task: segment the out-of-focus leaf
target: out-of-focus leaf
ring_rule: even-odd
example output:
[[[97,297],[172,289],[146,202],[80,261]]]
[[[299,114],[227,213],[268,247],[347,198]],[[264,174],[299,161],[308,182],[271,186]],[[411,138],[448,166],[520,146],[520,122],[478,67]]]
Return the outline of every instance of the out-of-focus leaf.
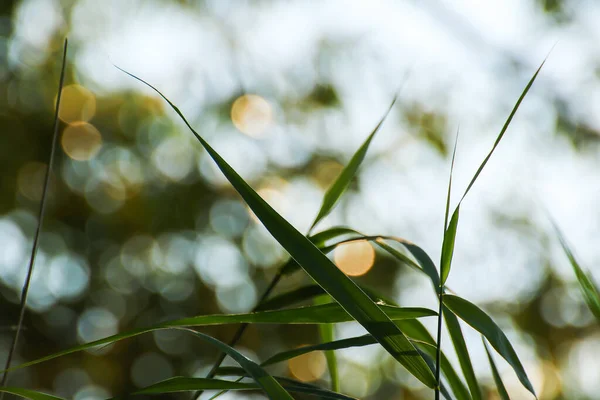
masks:
[[[474,370],[468,350],[458,319],[451,311],[444,307],[443,311],[443,315],[454,347],[464,376],[466,380],[473,400],[481,400],[482,398],[479,384],[475,374]]]
[[[506,336],[493,320],[484,312],[475,305],[464,299],[454,295],[444,294],[444,303],[453,313],[464,321],[483,335],[500,355],[510,364],[523,386],[535,396],[535,392],[531,383],[513,347]]]
[[[482,339],[491,368],[493,377],[500,397],[503,400],[510,400],[508,393],[497,368],[485,339],[482,336]]]
[[[585,302],[598,321],[600,321],[600,293],[590,273],[583,270],[577,261],[574,254],[563,235],[556,224],[552,221],[556,232],[563,250],[567,256],[579,283]]]
[[[311,226],[310,231],[326,216],[329,214],[354,177],[368,150],[369,146],[375,135],[379,130],[395,103],[397,98],[395,96],[388,109],[377,125],[353,156],[348,164],[344,168],[340,174],[326,192],[323,198],[322,204],[318,213]]]
[[[324,352],[326,359],[331,382],[331,390],[338,393],[340,390],[339,378],[336,355],[332,350],[325,350]],[[320,339],[322,343],[332,342],[334,339],[334,324],[320,324],[318,328],[319,328]],[[333,301],[327,296],[321,296],[314,299],[315,305],[327,304]]]
[[[358,322],[377,339],[384,348],[414,376],[427,386],[433,388],[436,384],[434,376],[422,357],[409,341],[382,310],[349,278],[311,242],[280,215],[249,186],[239,175],[191,126],[179,109],[156,88],[139,78],[121,69],[124,72],[156,91],[172,108],[179,116],[216,163],[219,168],[264,226],[300,266],[321,286]]]
[[[32,390],[12,387],[4,387],[0,388],[0,392],[15,395],[26,399],[35,400],[65,400],[63,398],[46,394],[44,393]]]

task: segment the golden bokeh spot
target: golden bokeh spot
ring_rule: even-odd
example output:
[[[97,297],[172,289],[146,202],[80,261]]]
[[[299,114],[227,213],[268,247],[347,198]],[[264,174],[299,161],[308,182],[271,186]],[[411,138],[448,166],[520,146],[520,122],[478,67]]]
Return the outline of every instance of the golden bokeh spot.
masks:
[[[288,366],[291,373],[297,380],[304,382],[311,382],[321,378],[325,372],[326,368],[326,361],[325,357],[321,351],[316,351],[314,352],[310,352],[294,358],[288,361]]]
[[[86,122],[79,122],[67,126],[62,135],[61,144],[64,151],[70,158],[79,161],[83,161],[91,159],[97,154],[101,147],[102,143],[102,137],[99,131],[92,125]]]
[[[365,240],[350,242],[336,247],[334,254],[335,263],[338,267],[341,270],[349,276],[361,276],[368,272],[373,266],[375,259],[375,252],[371,244]]]
[[[75,123],[79,121],[88,121],[95,115],[96,109],[96,99],[94,94],[90,91],[82,86],[75,84],[74,84],[63,87],[62,91],[59,115],[59,118],[63,121],[69,124]]]
[[[337,162],[333,161],[325,161],[318,164],[315,171],[314,176],[320,187],[324,188],[328,188],[335,180],[343,170],[343,165]]]
[[[271,106],[267,100],[257,95],[248,94],[241,96],[234,101],[231,110],[231,119],[236,128],[245,134],[252,137],[256,138],[263,137],[273,120],[273,111]]]
[[[46,164],[38,162],[29,162],[20,168],[17,174],[17,184],[19,192],[30,200],[38,201],[41,199],[47,166]]]

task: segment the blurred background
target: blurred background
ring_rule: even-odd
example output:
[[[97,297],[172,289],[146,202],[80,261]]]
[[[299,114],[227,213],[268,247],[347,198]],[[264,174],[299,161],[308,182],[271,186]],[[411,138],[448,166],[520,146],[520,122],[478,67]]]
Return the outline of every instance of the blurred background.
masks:
[[[18,315],[18,302],[30,253],[50,144],[63,41],[67,35],[70,43],[61,114],[60,145],[53,169],[48,208],[29,297],[25,328],[13,365],[121,331],[179,317],[213,313],[249,312],[286,256],[229,185],[199,144],[164,101],[137,81],[116,70],[113,63],[147,80],[177,104],[193,125],[263,197],[302,232],[306,232],[318,210],[323,193],[382,116],[399,87],[400,96],[353,183],[334,212],[316,230],[344,223],[367,233],[396,235],[420,244],[436,261],[440,253],[444,208],[452,147],[460,125],[452,201],[454,206],[489,149],[525,85],[554,45],[548,60],[494,156],[463,204],[449,288],[485,309],[509,335],[541,399],[594,399],[600,390],[600,330],[583,301],[573,273],[552,232],[544,210],[555,218],[584,264],[600,282],[600,211],[600,112],[600,4],[591,0],[514,0],[499,2],[340,1],[116,0],[3,0],[0,4],[0,295],[0,361],[4,363]],[[156,332],[91,352],[77,353],[10,374],[10,384],[81,400],[122,394],[174,375],[205,376],[217,356],[212,348],[180,332]],[[337,265],[365,285],[378,290],[404,306],[438,307],[428,280],[365,242],[338,247],[332,256]],[[427,399],[433,396],[380,349],[372,346],[338,352],[342,391],[362,399]],[[281,350],[319,341],[316,326],[252,326],[237,348],[258,362]],[[324,355],[316,353],[273,367],[273,373],[328,386]],[[489,388],[488,399],[497,399],[480,336],[463,325],[478,376]],[[509,366],[497,356],[500,371],[514,399],[530,399]],[[310,282],[301,271],[280,283],[277,293]],[[337,326],[338,338],[363,334],[362,328],[352,323]],[[202,329],[228,342],[237,326]],[[260,393],[228,394],[223,399],[263,399]],[[447,334],[443,349],[456,360]],[[435,318],[424,321],[433,333]]]

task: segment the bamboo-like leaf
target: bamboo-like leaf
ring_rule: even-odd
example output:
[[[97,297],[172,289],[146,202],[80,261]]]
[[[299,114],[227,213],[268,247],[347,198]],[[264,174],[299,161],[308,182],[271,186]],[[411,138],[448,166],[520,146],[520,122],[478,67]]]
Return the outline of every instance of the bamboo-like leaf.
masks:
[[[448,188],[445,211],[444,222],[444,234],[442,248],[440,269],[441,279],[441,284],[444,285],[450,271],[454,247],[459,215],[459,207],[457,207],[453,214],[450,224],[448,226],[448,221],[451,197],[452,181],[459,131],[457,130],[451,161]]]
[[[65,400],[63,398],[46,394],[41,392],[32,390],[12,387],[4,387],[0,389],[0,393],[6,393],[18,396],[26,399],[35,400]]]
[[[471,396],[473,400],[482,400],[482,397],[479,384],[475,374],[474,370],[468,350],[462,331],[462,329],[456,316],[446,307],[444,307],[443,314],[449,334],[457,355],[461,369],[465,378],[470,391]]]
[[[443,240],[441,259],[441,278],[442,286],[446,281],[450,272],[452,259],[453,257],[455,242],[459,218],[460,204],[455,210],[453,214],[449,224],[445,232]]]
[[[293,398],[281,385],[281,384],[270,375],[260,366],[230,346],[206,334],[187,328],[174,328],[190,333],[216,347],[221,351],[227,354],[239,364],[253,379],[265,392],[271,400],[293,400]]]
[[[207,315],[187,318],[164,322],[156,325],[137,329],[115,335],[77,346],[13,367],[9,371],[33,365],[69,354],[112,343],[137,336],[152,331],[169,328],[230,324],[235,323],[291,324],[316,324],[346,322],[354,320],[337,302],[325,305],[301,307],[292,309],[260,312],[244,314],[214,315]],[[433,311],[425,308],[403,308],[385,305],[380,305],[381,309],[394,320],[398,320],[438,315]]]
[[[186,391],[205,390],[249,390],[258,389],[261,387],[256,383],[246,383],[222,380],[218,379],[196,378],[178,377],[174,377],[146,387],[131,394],[133,395],[150,394],[160,394]]]
[[[294,289],[290,291],[275,296],[263,302],[257,307],[257,311],[280,309],[321,295],[327,293],[319,285],[311,284]]]
[[[513,347],[506,336],[493,320],[484,312],[475,305],[464,299],[454,295],[444,294],[444,304],[456,315],[483,335],[500,355],[510,364],[523,386],[535,396],[535,392],[531,383]]]
[[[379,341],[384,348],[413,375],[427,386],[433,388],[436,384],[434,376],[422,357],[408,340],[389,318],[367,295],[312,243],[283,218],[248,185],[239,175],[191,126],[178,108],[159,91],[151,85],[139,78],[121,69],[124,72],[155,90],[173,109],[188,127],[216,163],[219,168],[264,226],[300,266],[321,286],[358,322]]]
[[[590,273],[583,270],[577,260],[574,254],[563,235],[556,224],[552,221],[557,235],[564,252],[567,256],[576,276],[585,301],[588,307],[599,322],[600,320],[600,292],[593,279]]]
[[[379,130],[397,100],[397,96],[395,96],[387,110],[377,125],[353,156],[348,164],[343,169],[332,185],[328,189],[325,194],[319,211],[309,230],[310,231],[326,216],[329,214],[354,177],[368,150],[369,146],[375,135]]]
[[[508,393],[497,368],[492,355],[486,342],[485,338],[482,337],[482,339],[490,365],[492,373],[499,395],[502,400],[510,400]]]
[[[356,398],[317,387],[317,386],[294,380],[286,377],[274,376],[274,378],[278,381],[287,389],[292,392],[305,393],[314,396],[319,399],[344,400],[356,400]],[[234,376],[247,377],[247,373],[243,369],[236,367],[221,367],[216,370],[216,375],[225,376]],[[219,396],[225,392],[221,392],[211,398],[211,400]]]
[[[540,65],[524,89],[521,94],[504,124],[492,148],[479,167],[469,184],[462,197],[461,202],[467,194],[479,176],[485,166],[491,157],[493,153],[502,139],[512,120],[523,100],[529,91],[536,79],[539,73],[548,58],[546,57]]]

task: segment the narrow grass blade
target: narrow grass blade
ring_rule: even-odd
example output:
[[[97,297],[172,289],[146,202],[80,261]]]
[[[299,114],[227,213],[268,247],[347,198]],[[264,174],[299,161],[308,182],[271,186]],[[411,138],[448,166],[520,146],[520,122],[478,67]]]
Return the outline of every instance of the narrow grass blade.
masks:
[[[131,395],[175,393],[176,392],[202,390],[245,390],[260,389],[259,385],[255,383],[246,383],[229,381],[217,379],[176,377],[175,377],[157,383],[144,388],[133,393]]]
[[[510,400],[508,393],[497,368],[492,355],[486,342],[485,338],[482,337],[482,339],[491,368],[493,377],[501,400]]]
[[[468,350],[462,331],[462,329],[456,316],[444,306],[443,314],[449,334],[457,355],[461,369],[468,385],[471,396],[473,400],[482,400],[481,390],[477,379],[474,370]]]
[[[446,203],[444,222],[444,233],[441,257],[440,269],[441,279],[441,284],[444,285],[450,271],[452,259],[459,216],[459,203],[453,214],[449,225],[448,221],[451,197],[452,181],[459,132],[457,131],[456,137],[452,155]]]
[[[521,104],[523,100],[529,91],[546,61],[547,56],[540,65],[524,89],[521,94],[504,124],[492,148],[479,167],[469,184],[462,197],[461,202],[470,190],[494,152],[498,145],[502,139],[510,124],[513,118]]]
[[[294,380],[286,377],[274,376],[275,379],[282,384],[285,388],[291,392],[305,393],[313,396],[318,399],[345,400],[356,400],[356,398],[317,387],[317,386]],[[247,375],[243,369],[235,367],[221,367],[216,370],[216,375],[227,376],[235,376],[246,377]],[[225,392],[221,392],[211,398],[211,400],[223,394]]]
[[[275,296],[263,302],[257,307],[257,311],[280,309],[300,302],[308,300],[326,293],[320,286],[312,284],[300,287],[296,289]]]
[[[226,161],[192,128],[179,109],[158,90],[141,79],[121,69],[124,72],[155,90],[168,103],[184,122],[216,163],[219,168],[264,226],[300,266],[321,286],[358,322],[379,341],[384,348],[413,375],[428,387],[435,387],[435,378],[422,357],[408,340],[383,311],[349,278],[311,242],[280,215],[252,189]]]
[[[18,341],[23,324],[27,302],[28,294],[33,272],[40,236],[42,229],[45,212],[47,196],[58,137],[59,121],[59,114],[66,64],[68,41],[65,37],[61,70],[59,81],[53,127],[53,135],[48,164],[46,171],[38,215],[38,221],[33,241],[32,250],[24,284],[22,289],[19,310],[19,316],[14,336],[6,359],[5,370],[9,370],[14,353],[17,347]],[[5,386],[9,375],[4,371],[0,386]],[[4,392],[0,392],[0,400],[4,399]]]
[[[458,224],[459,219],[460,205],[455,209],[449,224],[444,234],[441,257],[441,281],[442,285],[445,284],[450,272],[453,255]]]
[[[13,367],[9,371],[33,365],[62,356],[84,350],[91,349],[95,347],[109,344],[160,329],[196,326],[220,325],[224,324],[241,323],[286,324],[316,324],[346,322],[355,320],[336,302],[324,305],[303,307],[286,310],[266,311],[246,314],[212,315],[199,316],[170,321],[152,326],[137,329],[115,335],[77,346]],[[381,309],[394,320],[399,320],[438,315],[434,311],[424,308],[403,308],[385,305],[380,305]]]
[[[530,381],[514,349],[506,336],[496,324],[488,315],[475,305],[464,299],[454,295],[444,294],[444,304],[456,315],[483,335],[500,355],[509,363],[517,375],[518,378],[525,388],[537,397]]]
[[[577,261],[574,254],[563,235],[556,224],[552,221],[557,235],[563,250],[567,256],[579,283],[585,302],[598,321],[600,321],[600,292],[593,279],[590,273],[583,270]]]
[[[337,361],[335,353],[331,350],[324,351],[326,359],[331,382],[331,390],[335,392],[339,392],[340,388],[338,369]],[[334,324],[321,324],[318,326],[319,330],[320,339],[322,343],[330,342],[334,341]],[[329,304],[332,300],[326,296],[321,296],[314,299],[315,305]]]
[[[0,389],[0,393],[6,393],[21,397],[22,398],[33,400],[65,400],[63,398],[46,394],[41,392],[26,389],[10,387],[4,387]]]
[[[322,204],[318,213],[309,230],[310,231],[326,216],[329,214],[356,174],[358,169],[365,157],[368,150],[369,146],[375,135],[379,130],[397,100],[397,96],[395,96],[388,109],[375,128],[356,152],[337,178],[324,195]]]
[[[293,398],[281,385],[281,384],[270,375],[260,366],[245,356],[226,344],[206,334],[187,328],[174,328],[176,329],[188,332],[205,341],[227,354],[239,364],[254,380],[265,392],[271,400],[293,400]]]

